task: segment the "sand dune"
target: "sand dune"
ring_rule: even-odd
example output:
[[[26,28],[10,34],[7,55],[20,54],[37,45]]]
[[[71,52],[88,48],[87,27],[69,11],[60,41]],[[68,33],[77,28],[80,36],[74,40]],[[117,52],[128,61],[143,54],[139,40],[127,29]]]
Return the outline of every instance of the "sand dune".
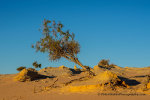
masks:
[[[20,74],[14,74],[0,75],[0,100],[71,100],[92,100],[90,99],[97,100],[106,100],[104,99],[111,100],[121,100],[119,99],[128,100],[142,100],[140,99],[149,100],[150,98],[150,90],[148,86],[150,72],[150,68],[149,67],[143,68],[122,68],[117,66],[117,67],[110,69],[106,69],[98,67],[94,67],[91,71],[97,74],[95,75],[97,76],[91,76],[88,72],[80,70],[77,71],[73,69],[68,68],[64,66],[63,66],[55,68],[51,67],[45,68],[38,71],[39,77],[34,78],[33,80],[29,80],[24,82],[16,81],[13,78]]]

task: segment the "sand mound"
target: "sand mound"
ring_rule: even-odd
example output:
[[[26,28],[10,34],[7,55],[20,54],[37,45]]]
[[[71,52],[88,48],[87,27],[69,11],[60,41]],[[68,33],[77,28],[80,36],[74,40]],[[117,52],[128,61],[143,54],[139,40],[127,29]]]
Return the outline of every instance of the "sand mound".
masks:
[[[103,69],[97,65],[93,67],[93,72],[97,75],[100,73],[104,72],[104,69]]]
[[[94,78],[95,80],[100,82],[101,83],[106,83],[112,81],[114,82],[119,80],[119,79],[116,74],[113,73],[109,71],[105,71],[105,72],[99,74],[95,77]]]
[[[125,83],[125,82],[119,79],[117,75],[117,74],[114,73],[110,71],[106,71],[102,73],[101,73],[94,77],[94,80],[98,82],[99,84],[106,85],[115,86],[119,86],[130,87],[126,84]]]
[[[83,92],[95,92],[109,90],[113,90],[117,88],[129,88],[129,87],[124,81],[120,80],[116,74],[111,72],[112,71],[105,71],[105,72],[98,74],[98,75],[88,79],[88,80],[83,81],[85,80],[83,80],[79,81],[81,80],[76,81],[68,86],[62,88],[62,92],[80,92],[78,93]]]
[[[38,76],[38,72],[36,70],[32,69],[23,69],[15,78],[14,76],[14,80],[17,81],[23,82],[27,81],[31,81],[37,78]]]
[[[40,70],[39,73],[43,75],[50,76],[67,76],[65,75],[69,76],[72,76],[73,74],[73,73],[70,68],[66,67],[62,65],[63,66],[57,67],[48,67]]]

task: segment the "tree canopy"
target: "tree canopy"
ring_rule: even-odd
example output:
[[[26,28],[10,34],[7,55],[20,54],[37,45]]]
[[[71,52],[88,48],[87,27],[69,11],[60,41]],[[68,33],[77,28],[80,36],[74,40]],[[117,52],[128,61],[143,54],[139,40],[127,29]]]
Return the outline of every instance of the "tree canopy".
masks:
[[[84,69],[88,69],[86,67],[82,65],[80,61],[78,59],[77,55],[80,51],[80,46],[78,42],[74,40],[75,34],[70,32],[69,30],[64,30],[64,25],[60,22],[56,23],[55,21],[47,20],[45,19],[43,23],[42,32],[43,36],[39,41],[38,40],[34,46],[33,44],[33,48],[36,48],[36,51],[39,51],[45,53],[43,52],[48,52],[49,56],[49,58],[51,61],[55,61],[58,60],[63,57],[63,58],[67,58],[66,59],[71,61],[74,62],[80,66]]]

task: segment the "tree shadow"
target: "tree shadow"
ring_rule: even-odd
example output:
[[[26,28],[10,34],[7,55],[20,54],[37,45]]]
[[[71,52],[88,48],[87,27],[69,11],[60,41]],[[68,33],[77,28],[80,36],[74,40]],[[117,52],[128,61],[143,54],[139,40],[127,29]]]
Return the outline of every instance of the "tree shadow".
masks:
[[[133,79],[129,79],[124,77],[119,76],[117,77],[123,81],[125,81],[126,84],[130,86],[135,86],[141,83]]]
[[[143,75],[139,76],[135,76],[132,78],[139,78],[148,77],[148,75]]]
[[[73,69],[69,69],[71,70],[73,74],[79,74],[83,71],[78,70],[78,71]]]
[[[48,76],[39,74],[37,77],[32,80],[32,81],[44,79],[51,78],[55,78],[57,76]]]

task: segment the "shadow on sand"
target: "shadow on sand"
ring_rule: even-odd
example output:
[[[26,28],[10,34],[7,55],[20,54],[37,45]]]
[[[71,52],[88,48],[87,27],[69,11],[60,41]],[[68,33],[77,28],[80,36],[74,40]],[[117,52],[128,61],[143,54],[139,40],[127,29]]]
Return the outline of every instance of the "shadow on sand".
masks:
[[[83,71],[77,71],[73,69],[69,69],[71,70],[73,74],[79,74]]]
[[[39,74],[37,77],[32,80],[32,81],[44,79],[51,78],[55,78],[57,76],[48,76]]]
[[[120,78],[123,82],[124,80],[126,84],[130,86],[135,86],[141,83],[135,80],[122,77],[119,76],[119,80]]]

